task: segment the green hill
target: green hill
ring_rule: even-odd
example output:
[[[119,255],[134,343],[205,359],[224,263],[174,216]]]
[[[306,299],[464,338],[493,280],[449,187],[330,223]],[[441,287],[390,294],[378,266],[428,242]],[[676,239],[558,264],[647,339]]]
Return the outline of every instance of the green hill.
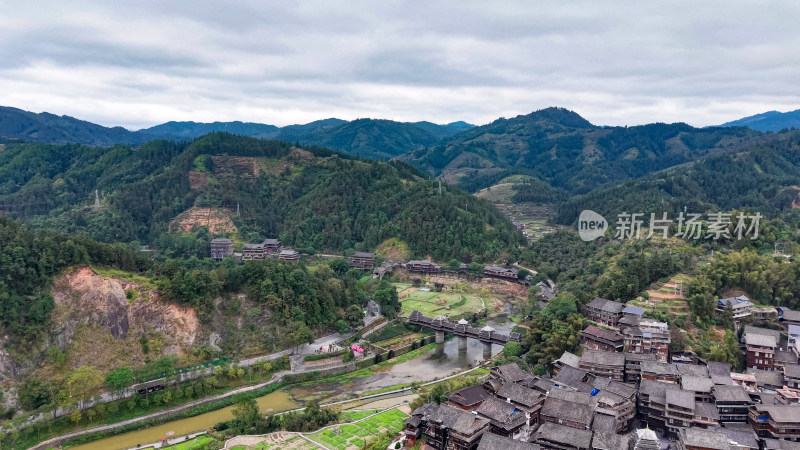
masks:
[[[583,209],[591,209],[609,218],[623,212],[654,213],[669,212],[673,218],[679,211],[702,212],[718,210],[751,209],[769,216],[779,211],[788,210],[800,204],[798,181],[800,177],[800,131],[770,134],[754,140],[739,152],[707,157],[699,161],[664,170],[647,177],[595,190],[585,195],[574,197],[560,205],[555,222],[563,224],[572,224]]]
[[[236,233],[240,240],[251,241],[278,236],[288,245],[321,250],[372,249],[387,239],[396,238],[407,243],[413,256],[441,259],[493,259],[514,249],[520,238],[513,225],[488,203],[446,185],[439,196],[437,183],[405,163],[360,160],[317,147],[301,149],[287,143],[216,133],[185,143],[155,141],[136,148],[117,146],[108,149],[75,145],[7,144],[0,157],[0,204],[7,214],[39,227],[69,233],[85,233],[103,242],[134,241],[172,249],[182,245],[175,232],[194,226],[212,228],[219,223],[217,234]],[[208,246],[199,242],[194,250],[179,250],[203,256]],[[100,208],[94,208],[95,189],[100,197]]]
[[[577,194],[585,193],[600,186],[646,175],[650,173],[710,155],[734,150],[742,143],[760,133],[744,128],[716,128],[698,129],[682,123],[672,124],[659,123],[633,127],[596,127],[574,112],[559,108],[549,108],[510,119],[501,118],[487,125],[477,127],[453,136],[440,145],[411,152],[401,158],[435,175],[442,175],[447,181],[458,183],[468,191],[475,191],[492,185],[510,174],[526,174],[545,181],[555,187]]]

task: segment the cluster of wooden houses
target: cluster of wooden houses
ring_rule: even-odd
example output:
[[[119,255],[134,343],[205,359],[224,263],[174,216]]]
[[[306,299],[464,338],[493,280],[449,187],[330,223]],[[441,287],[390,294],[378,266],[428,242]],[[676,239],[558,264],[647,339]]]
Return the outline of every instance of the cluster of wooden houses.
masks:
[[[719,450],[773,450],[800,449],[800,322],[800,314],[783,308],[775,309],[764,317],[784,321],[785,330],[744,325],[740,344],[748,364],[743,373],[732,372],[729,363],[705,361],[691,352],[670,352],[671,335],[668,324],[644,317],[644,309],[596,297],[584,307],[584,314],[595,323],[581,332],[581,355],[566,352],[552,364],[553,376],[535,376],[510,363],[492,368],[488,380],[482,385],[468,387],[446,395],[447,402],[440,405],[428,404],[412,412],[403,431],[407,447],[424,437],[429,448],[440,449],[640,449]],[[733,316],[738,319],[755,312],[745,297],[731,297],[736,305]],[[725,309],[731,300],[725,298],[721,305]]]
[[[445,272],[441,265],[437,264],[430,260],[410,260],[404,265],[407,270],[413,272],[432,274]],[[495,265],[488,265],[483,267],[483,275],[490,277],[495,277],[515,281],[519,281],[519,270]],[[458,272],[467,272],[467,264],[461,264],[459,268]]]
[[[750,369],[745,373],[733,373],[729,364],[693,358],[674,358],[672,363],[659,360],[656,354],[621,352],[585,349],[581,357],[567,352],[553,364],[553,376],[534,376],[512,363],[492,368],[486,382],[450,393],[442,405],[428,404],[412,412],[404,427],[405,444],[408,448],[424,437],[428,448],[441,449],[603,449],[663,449],[661,437],[671,441],[670,448],[725,450],[796,449],[800,440],[800,369],[796,359],[773,371]],[[747,326],[746,335],[768,335],[769,331]]]
[[[283,247],[279,239],[266,239],[262,242],[253,244],[252,243],[244,244],[240,255],[234,254],[234,243],[231,239],[223,238],[216,238],[211,240],[210,245],[211,259],[220,260],[232,255],[239,257],[244,261],[249,260],[263,260],[269,258],[273,258],[291,262],[299,262],[299,253],[291,248]]]

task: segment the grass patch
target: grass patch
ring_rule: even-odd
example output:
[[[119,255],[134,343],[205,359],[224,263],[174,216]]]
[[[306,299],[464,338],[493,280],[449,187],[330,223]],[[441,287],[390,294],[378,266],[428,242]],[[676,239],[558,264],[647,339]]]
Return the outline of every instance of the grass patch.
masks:
[[[146,289],[155,289],[158,287],[149,278],[133,273],[111,268],[100,268],[92,265],[92,270],[96,273],[106,278],[113,278],[128,281],[132,283],[137,284]]]
[[[221,442],[206,435],[201,435],[189,440],[168,446],[169,447],[162,447],[169,450],[201,450],[205,449],[208,444]]]

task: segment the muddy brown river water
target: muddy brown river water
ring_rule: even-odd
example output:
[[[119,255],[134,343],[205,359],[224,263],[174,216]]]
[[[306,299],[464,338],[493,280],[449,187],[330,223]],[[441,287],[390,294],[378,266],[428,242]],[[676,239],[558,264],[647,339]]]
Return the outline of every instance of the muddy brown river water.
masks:
[[[447,376],[481,360],[484,345],[478,341],[470,339],[466,351],[458,351],[458,339],[452,339],[440,345],[434,350],[415,359],[387,367],[372,376],[353,380],[348,384],[334,383],[326,383],[313,386],[303,386],[292,389],[292,393],[295,397],[302,398],[313,396],[325,401],[349,393],[362,393],[400,384],[427,381]],[[179,436],[207,429],[219,422],[233,418],[233,406],[189,418],[177,420],[160,425],[122,434],[71,448],[77,450],[108,450],[125,449],[158,441],[170,431]],[[291,399],[288,392],[281,390],[256,399],[262,411],[281,412],[297,408],[301,406]],[[492,321],[487,321],[497,332],[508,333],[514,324],[510,321],[502,325]],[[502,350],[502,346],[494,345],[492,351],[493,356]]]

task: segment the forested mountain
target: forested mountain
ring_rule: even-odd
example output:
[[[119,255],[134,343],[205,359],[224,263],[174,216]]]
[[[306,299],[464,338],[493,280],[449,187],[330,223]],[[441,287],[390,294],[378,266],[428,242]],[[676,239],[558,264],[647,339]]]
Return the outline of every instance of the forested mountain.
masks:
[[[719,126],[725,127],[742,126],[764,132],[777,132],[785,129],[800,128],[800,110],[796,110],[788,112],[770,111],[725,123]]]
[[[654,124],[632,127],[596,127],[574,112],[559,108],[549,108],[510,119],[503,118],[455,135],[442,144],[408,153],[400,158],[436,175],[443,175],[447,181],[461,183],[464,187],[473,190],[484,188],[511,174],[524,174],[533,176],[574,194],[584,193],[604,184],[642,176],[655,171],[698,159],[707,155],[734,150],[748,139],[760,134],[745,128],[719,128],[697,129],[685,124]]]
[[[304,144],[321,146],[357,156],[378,159],[388,159],[403,153],[433,145],[450,136],[473,127],[465,122],[455,122],[445,125],[423,122],[408,123],[377,119],[360,119],[349,121],[333,118],[315,121],[302,125],[292,125],[280,128],[273,125],[237,121],[227,122],[199,123],[191,121],[179,122],[173,121],[133,132],[120,127],[110,128],[65,116],[60,117],[49,113],[38,114],[8,107],[0,107],[0,138],[9,138],[32,142],[60,144],[71,143],[98,146],[110,146],[116,144],[140,144],[157,139],[180,141],[192,139],[214,132],[222,132],[265,139],[275,139]]]
[[[200,123],[191,121],[175,122],[177,121],[171,121],[148,128],[139,130],[138,133],[148,134],[152,136],[159,137],[169,136],[175,139],[191,139],[214,132],[227,132],[233,134],[264,138],[273,138],[279,133],[279,128],[273,125],[238,121],[226,122]]]
[[[748,209],[771,215],[778,211],[790,209],[800,205],[800,130],[785,133],[766,135],[761,139],[757,139],[739,152],[707,157],[699,161],[664,170],[649,177],[595,190],[585,195],[572,198],[560,206],[555,221],[562,224],[572,224],[583,209],[591,209],[608,218],[623,212],[655,213],[668,212],[676,214],[680,211],[701,212],[720,210]]]
[[[487,202],[445,185],[440,195],[437,183],[403,162],[383,163],[346,157],[323,148],[297,148],[288,143],[215,133],[190,142],[155,141],[136,148],[121,146],[103,148],[74,145],[8,144],[0,154],[0,207],[8,214],[39,227],[71,233],[86,233],[100,241],[144,242],[170,250],[203,256],[207,250],[207,241],[191,250],[176,250],[182,243],[174,238],[181,229],[206,228],[218,234],[232,233],[245,242],[256,242],[267,237],[280,236],[288,246],[321,250],[372,249],[390,237],[404,241],[414,256],[423,257],[492,260],[514,250],[521,237],[510,222]],[[95,190],[100,194],[100,205],[94,208]]]
[[[24,111],[16,108],[0,106],[0,137],[19,139],[34,142],[42,142],[59,144],[72,143],[79,143],[89,145],[107,146],[119,143],[128,144],[142,143],[155,138],[129,131],[121,127],[110,128],[66,116],[59,116],[45,112],[40,114]]]

